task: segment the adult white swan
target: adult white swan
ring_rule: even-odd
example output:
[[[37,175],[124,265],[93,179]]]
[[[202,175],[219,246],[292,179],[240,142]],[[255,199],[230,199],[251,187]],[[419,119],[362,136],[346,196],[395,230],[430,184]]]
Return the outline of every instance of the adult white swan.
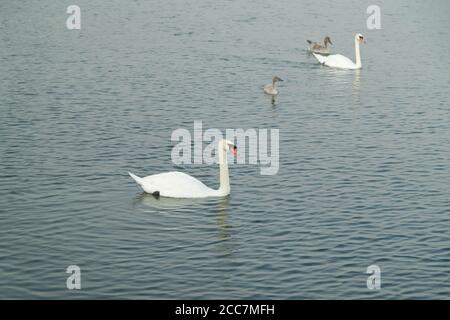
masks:
[[[220,187],[216,190],[208,187],[196,178],[181,172],[169,172],[157,174],[141,178],[129,172],[129,174],[142,188],[146,192],[154,195],[175,198],[193,198],[216,197],[220,197],[227,196],[230,192],[229,173],[227,159],[227,151],[230,151],[233,155],[237,155],[237,148],[234,144],[227,140],[221,139],[218,144],[218,154],[220,170]]]
[[[356,64],[348,58],[340,54],[324,56],[319,54],[313,53],[313,54],[321,64],[334,68],[347,69],[360,69],[362,66],[360,52],[360,43],[365,43],[364,37],[360,34],[355,34],[355,52]]]

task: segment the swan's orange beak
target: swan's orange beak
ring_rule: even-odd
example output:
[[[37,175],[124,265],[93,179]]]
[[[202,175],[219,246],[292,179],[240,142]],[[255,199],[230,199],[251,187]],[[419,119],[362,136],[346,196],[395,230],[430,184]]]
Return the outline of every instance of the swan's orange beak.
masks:
[[[235,146],[234,146],[230,147],[230,149],[231,153],[235,156],[237,156],[237,147]]]

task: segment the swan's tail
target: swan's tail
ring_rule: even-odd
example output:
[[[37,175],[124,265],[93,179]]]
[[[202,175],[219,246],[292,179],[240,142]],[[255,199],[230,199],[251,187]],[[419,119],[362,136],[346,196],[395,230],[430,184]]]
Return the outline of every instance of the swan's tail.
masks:
[[[325,58],[324,56],[319,54],[313,53],[314,57],[316,57],[316,59],[320,62],[318,63],[324,64],[326,60],[326,56]]]
[[[129,172],[128,173],[136,182],[137,183],[140,185],[142,185],[142,178],[139,177]]]

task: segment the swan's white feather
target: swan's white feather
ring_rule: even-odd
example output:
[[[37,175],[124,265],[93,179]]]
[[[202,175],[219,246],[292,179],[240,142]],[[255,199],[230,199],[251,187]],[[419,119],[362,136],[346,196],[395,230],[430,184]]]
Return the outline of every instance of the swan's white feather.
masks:
[[[347,69],[357,69],[357,66],[353,61],[346,57],[342,55],[338,54],[325,56],[318,54],[313,53],[313,54],[320,63],[330,67],[336,68]]]
[[[187,174],[180,172],[172,171],[148,176],[140,178],[130,173],[130,176],[142,187],[145,192],[153,194],[158,191],[160,196],[178,198],[198,198],[212,196],[216,195],[217,191],[208,187],[197,179]]]

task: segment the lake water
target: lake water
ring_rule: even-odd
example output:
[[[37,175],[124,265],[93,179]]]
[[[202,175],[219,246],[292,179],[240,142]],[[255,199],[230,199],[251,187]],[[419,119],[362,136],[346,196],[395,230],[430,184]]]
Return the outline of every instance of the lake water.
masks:
[[[449,298],[450,288],[450,98],[450,40],[449,1],[380,1],[382,30],[367,30],[367,8],[373,1],[188,1],[45,1],[0,3],[0,299],[9,298],[227,298],[312,299]],[[235,164],[230,166],[231,196],[223,199],[185,200],[156,199],[143,193],[126,172],[144,175],[173,170],[185,171],[212,187],[218,187],[217,165],[173,165],[171,133],[179,127],[192,131],[194,120],[201,120],[204,128],[276,128],[280,130],[280,167],[277,175],[261,175],[259,165]],[[360,31],[368,41],[362,48],[362,71],[335,71],[322,66],[306,52],[306,39],[319,40],[328,34],[333,42],[332,51],[354,58],[354,35]],[[81,7],[81,30],[66,30],[67,7],[73,3]],[[368,290],[366,268],[374,263],[381,268],[381,291]],[[276,74],[285,80],[279,87],[280,94],[274,103],[261,90]],[[82,290],[67,290],[68,265],[80,266]]]

